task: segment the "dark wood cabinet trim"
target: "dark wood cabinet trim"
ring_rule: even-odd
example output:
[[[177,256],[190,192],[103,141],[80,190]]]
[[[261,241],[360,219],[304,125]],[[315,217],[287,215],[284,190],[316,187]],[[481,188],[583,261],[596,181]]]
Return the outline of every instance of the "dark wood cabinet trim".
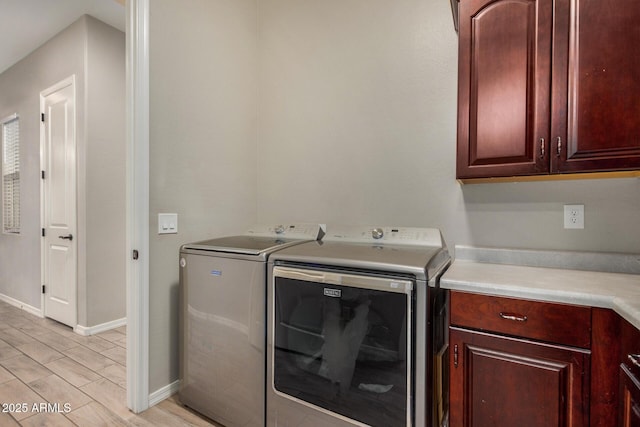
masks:
[[[617,368],[619,363],[621,319],[618,314],[609,309],[592,308],[592,330],[591,379],[590,426],[595,427],[612,427],[617,425],[617,419],[619,395],[619,379],[617,373]]]
[[[615,172],[596,172],[574,173],[526,176],[495,177],[462,179],[458,179],[458,182],[462,184],[478,184],[493,183],[516,182],[560,181],[569,180],[596,179],[627,178],[640,178],[640,171],[619,171]]]

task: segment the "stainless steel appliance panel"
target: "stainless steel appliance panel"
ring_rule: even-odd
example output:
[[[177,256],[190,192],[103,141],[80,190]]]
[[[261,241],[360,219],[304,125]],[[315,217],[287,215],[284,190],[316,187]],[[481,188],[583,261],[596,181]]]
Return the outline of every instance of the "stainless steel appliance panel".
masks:
[[[193,408],[214,420],[228,427],[264,427],[264,405],[265,295],[266,264],[261,261],[252,261],[181,252],[180,271],[183,290],[181,360],[182,380],[180,395],[182,403]]]

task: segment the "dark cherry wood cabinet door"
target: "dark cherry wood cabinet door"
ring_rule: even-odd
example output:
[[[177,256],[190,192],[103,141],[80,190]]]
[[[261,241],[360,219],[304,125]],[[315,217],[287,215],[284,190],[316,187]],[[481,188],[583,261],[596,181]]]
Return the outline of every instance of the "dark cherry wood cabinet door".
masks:
[[[590,360],[589,351],[555,345],[543,344],[452,327],[450,333],[450,427],[521,426],[533,427],[564,426],[589,426],[589,382]]]
[[[640,2],[636,0],[560,0],[559,4],[554,52],[554,107],[552,123],[551,159],[553,172],[603,171],[636,169],[640,168]],[[559,154],[557,148],[558,137],[561,144]]]
[[[640,382],[623,364],[620,369],[621,397],[621,401],[619,421],[619,427],[640,427]]]
[[[640,331],[623,318],[621,331],[620,374],[620,408],[618,416],[619,427],[640,427]]]
[[[552,19],[552,0],[461,0],[459,4],[459,78],[457,178],[493,177],[549,173],[548,138],[550,128]]]

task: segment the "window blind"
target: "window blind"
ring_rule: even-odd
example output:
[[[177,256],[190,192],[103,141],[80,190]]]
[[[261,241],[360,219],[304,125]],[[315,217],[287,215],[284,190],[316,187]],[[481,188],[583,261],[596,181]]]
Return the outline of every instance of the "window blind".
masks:
[[[20,173],[19,138],[19,118],[15,115],[4,120],[2,124],[2,139],[3,143],[2,158],[2,181],[3,231],[6,233],[12,233],[16,234],[20,232]]]

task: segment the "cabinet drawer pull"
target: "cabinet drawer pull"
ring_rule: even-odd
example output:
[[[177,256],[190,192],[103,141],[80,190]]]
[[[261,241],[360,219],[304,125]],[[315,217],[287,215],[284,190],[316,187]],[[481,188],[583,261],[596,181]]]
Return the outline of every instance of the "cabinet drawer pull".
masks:
[[[540,159],[544,159],[545,155],[545,140],[544,138],[540,138]]]
[[[631,363],[637,367],[640,367],[640,354],[628,354],[628,360],[632,362]]]
[[[500,312],[499,315],[502,319],[509,320],[511,320],[521,322],[526,322],[527,320],[527,316],[517,314],[513,313],[504,312]]]

